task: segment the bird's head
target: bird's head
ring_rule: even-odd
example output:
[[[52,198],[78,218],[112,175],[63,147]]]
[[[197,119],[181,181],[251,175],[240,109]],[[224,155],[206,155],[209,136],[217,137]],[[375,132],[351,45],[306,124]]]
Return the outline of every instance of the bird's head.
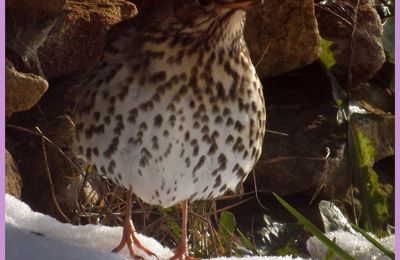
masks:
[[[160,2],[152,8],[152,18],[148,19],[152,21],[151,23],[162,30],[165,28],[171,33],[193,34],[193,35],[206,32],[212,33],[213,29],[224,27],[231,27],[238,26],[242,27],[244,15],[244,10],[263,4],[263,0],[165,0]]]

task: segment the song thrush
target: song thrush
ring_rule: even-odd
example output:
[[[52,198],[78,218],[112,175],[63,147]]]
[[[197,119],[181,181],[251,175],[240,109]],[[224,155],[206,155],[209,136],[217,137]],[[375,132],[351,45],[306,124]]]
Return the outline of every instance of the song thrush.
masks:
[[[263,0],[164,0],[154,7],[144,11],[132,19],[121,22],[110,30],[103,57],[89,74],[82,87],[82,94],[77,106],[75,121],[77,130],[76,143],[78,150],[90,160],[98,171],[133,192],[146,203],[168,207],[181,202],[182,208],[182,238],[175,251],[174,259],[189,259],[186,234],[188,201],[214,198],[223,194],[229,189],[235,189],[246,177],[260,156],[265,127],[266,115],[262,87],[250,58],[243,36],[245,9],[261,4]],[[149,255],[154,253],[142,247],[136,238],[130,216],[130,196],[129,192],[123,239],[115,251],[119,251],[126,243],[133,257],[140,259],[131,244],[135,244]]]

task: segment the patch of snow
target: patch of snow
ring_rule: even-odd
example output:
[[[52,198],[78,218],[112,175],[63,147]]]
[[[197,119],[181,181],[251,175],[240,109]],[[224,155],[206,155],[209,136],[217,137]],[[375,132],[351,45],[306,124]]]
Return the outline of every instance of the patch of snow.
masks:
[[[331,239],[335,239],[337,245],[343,249],[351,255],[358,260],[368,260],[372,259],[377,260],[385,260],[390,258],[386,256],[377,248],[373,245],[359,233],[355,234],[345,231],[340,230],[327,233],[327,237]],[[326,254],[327,248],[317,238],[313,237],[307,241],[307,250],[311,255],[313,259],[323,259]],[[394,248],[395,236],[393,235],[388,237],[378,240],[381,243],[389,249],[393,250]]]
[[[110,227],[99,225],[92,225],[78,226],[62,223],[51,217],[31,210],[29,206],[12,196],[6,194],[6,258],[18,260],[21,259],[121,259],[131,259],[127,248],[126,247],[117,254],[111,253],[112,249],[119,244],[122,234],[122,227]],[[158,255],[162,259],[167,259],[173,255],[172,251],[158,243],[155,239],[147,237],[137,233],[138,238],[145,247],[150,249]],[[155,259],[157,258],[147,256],[147,259]],[[140,255],[146,256],[144,252]]]
[[[14,260],[23,259],[49,259],[68,260],[72,259],[77,260],[93,259],[104,260],[121,260],[125,258],[119,255],[107,252],[94,251],[92,249],[70,243],[67,243],[60,239],[44,236],[38,233],[33,233],[27,230],[21,229],[8,223],[6,225],[6,259]]]
[[[117,254],[110,252],[120,241],[122,233],[122,227],[108,227],[100,225],[92,225],[78,226],[62,223],[51,217],[31,210],[29,206],[14,197],[10,195],[6,194],[5,202],[6,206],[6,259],[11,260],[39,259],[74,260],[119,260],[132,259],[126,247]],[[137,233],[138,238],[145,247],[150,249],[162,259],[169,259],[173,254],[172,250],[163,246],[154,239]],[[267,256],[269,257],[259,257],[227,258],[225,257],[215,258],[216,260],[233,259],[258,260],[285,260],[302,259],[300,258]],[[155,259],[155,258],[139,252],[146,259]]]
[[[120,241],[122,233],[122,227],[110,227],[99,225],[92,225],[78,226],[62,223],[51,217],[31,210],[29,206],[12,196],[6,193],[6,259],[11,260],[39,259],[74,260],[121,260],[132,259],[126,247],[117,254],[110,252]],[[334,231],[327,234],[330,239],[335,238],[337,244],[357,259],[374,259],[379,260],[390,259],[384,255],[360,234],[354,234],[343,231]],[[173,254],[172,250],[163,246],[154,239],[137,233],[138,238],[145,247],[150,249],[162,259],[169,259]],[[323,259],[326,254],[326,247],[313,236],[307,242],[307,248],[313,259]],[[304,258],[272,256],[261,257],[255,256],[238,258],[232,257],[218,257],[213,260],[241,259],[246,260],[300,260]],[[394,235],[380,240],[387,248],[394,249]],[[145,254],[138,251],[146,259],[156,259]]]
[[[108,227],[100,225],[92,225],[78,226],[62,223],[51,217],[31,210],[29,206],[12,196],[6,194],[5,202],[6,206],[6,259],[11,260],[40,259],[73,260],[117,260],[132,259],[126,247],[117,254],[110,252],[120,241],[122,233],[122,227]],[[375,259],[380,260],[389,259],[361,235],[342,231],[334,231],[327,234],[330,239],[335,238],[337,244],[357,259]],[[172,250],[163,246],[154,239],[137,233],[138,238],[145,247],[150,249],[162,259],[169,259],[173,254]],[[326,254],[326,247],[313,236],[307,242],[307,248],[313,259],[323,259]],[[252,257],[230,258],[224,257],[214,258],[214,260],[238,259],[249,260],[298,260],[302,259],[289,256],[281,257],[277,256],[259,257]],[[380,240],[387,248],[394,249],[394,235]],[[156,259],[147,255],[137,251],[147,259]]]
[[[287,260],[304,260],[306,259],[302,258],[287,256],[263,256],[265,257],[257,256],[248,256],[246,257],[237,258],[233,257],[221,257],[211,259],[213,260],[230,260],[234,259],[249,260]]]

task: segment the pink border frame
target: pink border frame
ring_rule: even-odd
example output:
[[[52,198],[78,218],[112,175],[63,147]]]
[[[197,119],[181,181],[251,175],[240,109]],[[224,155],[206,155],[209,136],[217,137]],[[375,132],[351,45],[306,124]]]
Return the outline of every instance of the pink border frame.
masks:
[[[5,190],[5,105],[4,107],[5,101],[5,0],[0,0],[0,63],[0,98],[2,101],[0,105],[0,118],[2,118],[0,128],[0,148],[1,152],[0,161],[1,168],[0,173],[0,193],[2,197],[2,201],[0,204],[0,259],[5,259]],[[395,187],[395,202],[399,201],[400,197],[400,179],[399,175],[400,169],[400,153],[395,153],[396,164],[395,169],[396,176]],[[396,152],[400,146],[400,124],[397,116],[395,124],[395,131],[396,135],[395,142]],[[400,230],[400,207],[396,202],[395,213],[396,233],[399,234]],[[395,87],[396,97],[396,115],[400,114],[400,104],[399,99],[400,91],[400,87]],[[397,52],[397,46],[400,41],[400,36],[397,32],[395,35],[395,43],[396,49],[395,53],[396,61],[400,62],[400,52]],[[396,25],[396,29],[400,21],[400,9],[399,4],[395,6],[396,17],[395,15]],[[397,259],[400,259],[400,239],[398,235],[396,237],[396,251]],[[396,65],[395,72],[395,81],[396,83],[400,81],[400,67]]]

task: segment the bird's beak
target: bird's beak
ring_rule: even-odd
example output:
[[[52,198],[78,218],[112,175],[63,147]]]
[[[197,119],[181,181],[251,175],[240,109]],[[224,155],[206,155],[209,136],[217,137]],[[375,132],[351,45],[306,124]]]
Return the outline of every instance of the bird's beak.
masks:
[[[263,4],[264,1],[262,0],[214,0],[214,3],[218,6],[216,7],[231,9],[246,9],[258,6]]]

